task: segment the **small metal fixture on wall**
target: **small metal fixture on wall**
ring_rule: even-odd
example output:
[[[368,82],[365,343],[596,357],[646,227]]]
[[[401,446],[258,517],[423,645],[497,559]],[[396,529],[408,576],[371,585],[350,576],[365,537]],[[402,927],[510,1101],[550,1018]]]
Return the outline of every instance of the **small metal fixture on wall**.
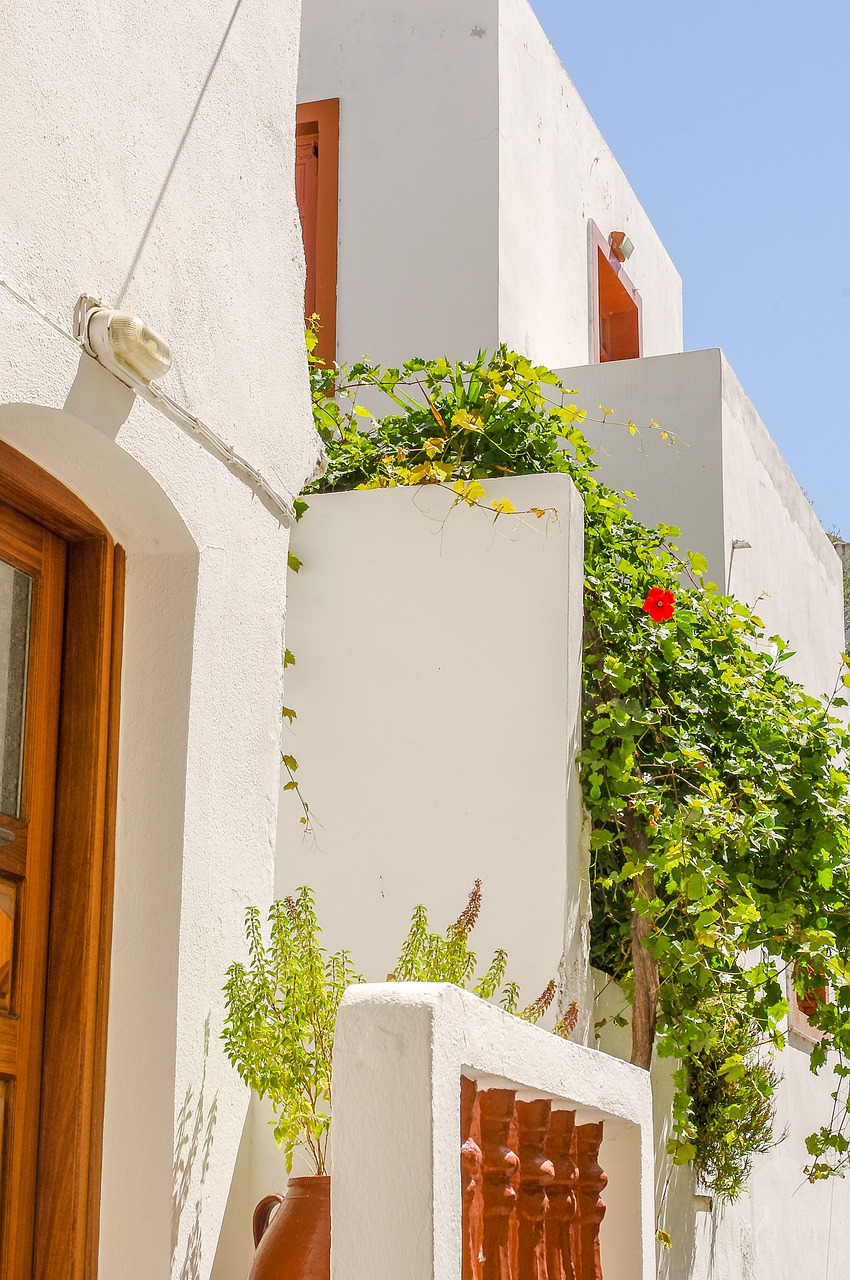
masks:
[[[730,589],[732,568],[734,560],[735,552],[739,550],[751,549],[752,545],[750,542],[744,539],[733,539],[731,545],[727,583],[727,591],[731,590]]]
[[[611,251],[616,259],[622,263],[629,259],[634,251],[634,246],[624,231],[612,231],[608,239]]]

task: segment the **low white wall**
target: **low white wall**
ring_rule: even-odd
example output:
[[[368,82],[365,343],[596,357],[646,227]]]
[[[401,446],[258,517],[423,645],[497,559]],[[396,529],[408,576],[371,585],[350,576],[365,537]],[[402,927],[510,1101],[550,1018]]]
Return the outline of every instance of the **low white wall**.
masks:
[[[602,1262],[606,1280],[651,1280],[655,1276],[652,1111],[649,1076],[639,1069],[526,1024],[452,986],[424,984],[381,984],[351,988],[344,998],[337,1023],[334,1053],[334,1143],[332,1189],[332,1280],[457,1280],[461,1273],[460,1075],[479,1080],[481,1087],[516,1087],[577,1109],[576,1123],[603,1120],[606,1128],[599,1161],[609,1176],[601,1234]]]

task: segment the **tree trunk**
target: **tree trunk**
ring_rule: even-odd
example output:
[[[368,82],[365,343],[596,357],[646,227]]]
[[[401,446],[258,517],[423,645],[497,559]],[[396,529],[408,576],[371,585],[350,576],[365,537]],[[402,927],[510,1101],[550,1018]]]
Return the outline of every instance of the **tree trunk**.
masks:
[[[651,1067],[656,1025],[659,982],[658,964],[645,943],[651,931],[651,920],[633,911],[631,919],[631,953],[634,978],[632,1020],[632,1045],[631,1062],[647,1070]],[[645,861],[647,850],[645,837],[638,829],[632,815],[626,815],[626,826],[635,861]],[[632,881],[636,898],[651,901],[655,896],[654,874],[649,868]]]

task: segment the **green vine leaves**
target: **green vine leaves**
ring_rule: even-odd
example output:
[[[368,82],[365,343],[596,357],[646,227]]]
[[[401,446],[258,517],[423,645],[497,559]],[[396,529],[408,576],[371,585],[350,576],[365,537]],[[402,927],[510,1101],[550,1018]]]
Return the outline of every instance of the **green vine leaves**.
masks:
[[[437,483],[452,489],[458,502],[482,503],[481,480],[507,475],[560,471],[574,480],[585,506],[585,628],[581,770],[584,798],[592,820],[593,962],[617,978],[633,1001],[633,1059],[646,1066],[653,1050],[678,1060],[671,1155],[676,1163],[692,1163],[720,1197],[740,1194],[754,1154],[772,1141],[774,1074],[768,1059],[786,1042],[786,982],[792,966],[832,992],[810,1017],[824,1037],[811,1054],[812,1069],[833,1068],[836,1086],[831,1113],[808,1141],[810,1180],[844,1172],[850,1162],[850,816],[846,762],[850,738],[837,712],[845,699],[812,697],[783,672],[789,650],[780,637],[766,637],[758,616],[707,580],[704,557],[679,551],[673,526],[646,527],[630,514],[624,498],[601,484],[581,425],[586,417],[554,374],[502,348],[465,363],[413,359],[397,370],[365,363],[331,370],[311,360],[315,420],[329,455],[328,473],[312,487],[322,491]]]

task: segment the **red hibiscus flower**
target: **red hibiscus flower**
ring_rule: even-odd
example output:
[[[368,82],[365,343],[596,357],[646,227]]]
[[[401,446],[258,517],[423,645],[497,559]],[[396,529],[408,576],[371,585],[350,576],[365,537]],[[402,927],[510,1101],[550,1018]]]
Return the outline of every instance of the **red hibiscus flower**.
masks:
[[[673,616],[675,605],[675,597],[673,592],[656,586],[650,589],[642,605],[642,610],[649,614],[653,621],[662,622],[669,620]]]

